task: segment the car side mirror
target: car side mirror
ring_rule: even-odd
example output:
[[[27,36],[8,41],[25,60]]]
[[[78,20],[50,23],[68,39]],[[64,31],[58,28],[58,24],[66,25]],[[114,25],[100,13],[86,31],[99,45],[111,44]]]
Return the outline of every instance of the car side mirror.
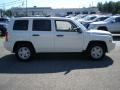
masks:
[[[81,29],[79,28],[74,28],[74,32],[75,31],[79,33],[82,33]]]

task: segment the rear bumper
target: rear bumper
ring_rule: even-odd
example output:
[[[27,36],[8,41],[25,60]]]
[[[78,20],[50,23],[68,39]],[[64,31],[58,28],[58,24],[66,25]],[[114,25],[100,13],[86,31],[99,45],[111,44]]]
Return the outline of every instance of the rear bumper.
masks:
[[[4,44],[4,48],[7,50],[12,52],[13,51],[13,47],[12,43],[8,42],[5,41]]]

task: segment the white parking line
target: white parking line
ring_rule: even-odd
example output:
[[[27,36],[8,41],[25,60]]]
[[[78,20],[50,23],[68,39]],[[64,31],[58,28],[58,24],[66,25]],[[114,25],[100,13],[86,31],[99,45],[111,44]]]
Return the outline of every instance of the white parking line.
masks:
[[[113,41],[115,42],[117,47],[120,46],[120,41]]]
[[[112,34],[112,36],[120,36],[120,34]]]
[[[115,43],[120,44],[120,41],[114,41]]]

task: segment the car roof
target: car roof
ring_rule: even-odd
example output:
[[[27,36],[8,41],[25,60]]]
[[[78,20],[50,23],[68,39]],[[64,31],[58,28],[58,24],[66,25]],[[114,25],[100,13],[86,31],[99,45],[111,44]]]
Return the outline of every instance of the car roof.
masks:
[[[62,17],[16,17],[18,18],[13,18],[13,20],[18,20],[31,19],[43,19],[56,20],[72,20],[70,18]]]
[[[116,15],[112,17],[115,17],[113,18],[120,17],[120,15]]]

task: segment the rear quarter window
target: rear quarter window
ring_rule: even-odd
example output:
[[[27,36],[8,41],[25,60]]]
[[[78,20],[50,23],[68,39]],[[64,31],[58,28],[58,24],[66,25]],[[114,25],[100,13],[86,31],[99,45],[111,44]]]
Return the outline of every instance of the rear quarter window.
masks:
[[[22,30],[20,31],[28,30],[28,20],[15,20],[13,27],[13,30]]]

